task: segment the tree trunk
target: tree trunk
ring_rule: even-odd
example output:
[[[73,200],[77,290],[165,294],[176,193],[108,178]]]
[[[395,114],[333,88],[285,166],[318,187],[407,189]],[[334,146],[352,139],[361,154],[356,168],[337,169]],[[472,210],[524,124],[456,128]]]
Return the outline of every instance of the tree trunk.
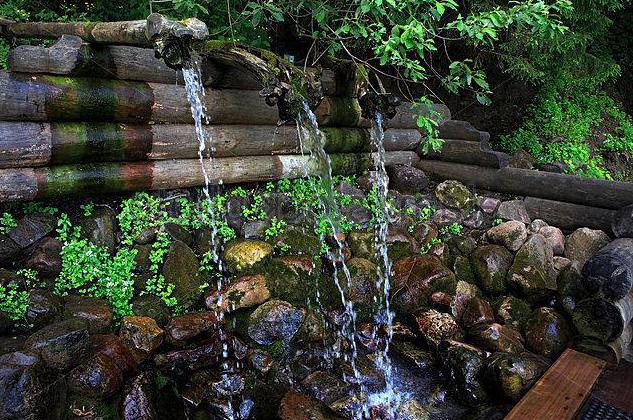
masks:
[[[626,326],[628,326],[633,318],[633,290],[624,298],[614,302],[603,298],[597,297],[589,298],[579,302],[573,313],[573,322],[579,334],[583,336],[593,337],[598,339],[603,343],[607,343],[616,339],[621,336]]]
[[[493,168],[503,168],[507,166],[509,159],[507,154],[500,152],[485,150],[480,142],[464,140],[457,140],[445,139],[443,143],[441,151],[437,152],[429,151],[428,158],[449,162],[461,163],[481,166]]]
[[[204,177],[198,159],[175,159],[162,161],[86,164],[54,166],[49,167],[4,169],[0,169],[0,202],[32,200],[73,195],[100,194],[104,193],[198,187],[204,185]],[[280,155],[274,156],[229,157],[205,160],[204,164],[213,184],[222,182],[227,184],[276,180],[283,178],[295,178],[317,174],[318,165],[316,160],[307,155]],[[331,155],[333,174],[348,175],[358,174],[373,168],[375,155],[368,153]],[[418,160],[416,152],[399,151],[385,153],[386,165],[403,164],[410,165]]]
[[[571,231],[583,227],[588,227],[592,229],[597,229],[609,232],[611,228],[611,220],[615,213],[615,210],[580,205],[559,201],[550,200],[531,197],[527,197],[524,201],[525,206],[531,219],[540,219],[544,220],[550,224],[564,230]]]
[[[616,369],[621,361],[627,354],[630,348],[633,335],[633,324],[629,324],[621,336],[607,344],[602,343],[598,339],[591,337],[576,337],[574,347],[578,350],[606,361],[608,369]]]
[[[606,299],[617,300],[624,298],[631,290],[633,286],[633,238],[621,238],[613,241],[604,247],[589,259],[585,264],[582,270],[583,279],[583,283],[586,288],[593,293],[601,292]]]
[[[512,168],[496,169],[470,165],[428,160],[422,160],[416,165],[430,176],[441,179],[452,179],[487,190],[523,196],[529,196],[567,202],[589,206],[616,209],[633,203],[633,183],[616,182],[590,179],[568,175]]]
[[[32,167],[76,163],[177,159],[194,159],[198,157],[198,145],[194,125],[170,124],[141,125],[116,123],[48,123],[26,122],[0,122],[0,168],[19,167]],[[208,141],[206,155],[212,146],[215,157],[256,156],[276,154],[297,154],[301,151],[296,127],[287,126],[279,127],[268,125],[226,125],[222,126],[205,126],[206,137]],[[369,129],[324,127],[322,131],[325,137],[325,150],[329,153],[347,153],[368,152],[372,150],[372,143]],[[387,151],[414,150],[418,147],[421,137],[418,130],[389,130],[385,132],[384,146]]]

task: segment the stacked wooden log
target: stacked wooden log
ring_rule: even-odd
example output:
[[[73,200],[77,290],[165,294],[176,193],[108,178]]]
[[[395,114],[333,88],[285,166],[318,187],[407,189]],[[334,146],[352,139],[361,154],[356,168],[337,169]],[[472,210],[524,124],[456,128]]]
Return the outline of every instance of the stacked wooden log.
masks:
[[[52,47],[20,46],[10,52],[9,71],[0,73],[0,200],[28,200],[72,194],[132,191],[144,189],[166,189],[203,185],[204,178],[198,157],[198,145],[187,95],[180,74],[155,58],[151,49],[121,45],[91,44],[76,36],[64,35]],[[215,150],[213,160],[204,159],[212,182],[234,183],[271,180],[317,173],[317,165],[302,149],[295,125],[280,125],[277,108],[268,106],[258,92],[263,84],[235,68],[207,62],[202,69],[209,123],[205,128],[208,141],[204,151]],[[325,149],[331,156],[334,172],[344,174],[363,172],[372,166],[371,122],[363,118],[357,97],[340,94],[351,91],[340,85],[344,79],[328,71],[319,71],[325,96],[315,112],[325,137]],[[385,143],[387,164],[415,164],[419,159],[416,151],[422,138],[413,118],[418,111],[406,103],[398,107],[396,118],[387,122]],[[435,105],[441,122],[450,118],[449,110],[443,105]]]

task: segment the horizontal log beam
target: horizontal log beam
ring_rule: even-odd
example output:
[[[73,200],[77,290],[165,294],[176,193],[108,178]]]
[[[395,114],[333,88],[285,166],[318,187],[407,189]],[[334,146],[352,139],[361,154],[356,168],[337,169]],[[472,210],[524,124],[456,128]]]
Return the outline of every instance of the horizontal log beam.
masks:
[[[529,196],[590,206],[611,209],[618,209],[629,204],[633,204],[633,183],[617,182],[590,179],[568,175],[522,169],[510,168],[495,169],[478,166],[430,160],[422,160],[416,165],[430,176],[439,179],[453,179],[478,188],[493,191],[522,196]]]
[[[527,197],[524,201],[525,206],[531,218],[544,220],[551,225],[556,226],[564,230],[571,231],[583,227],[602,230],[606,232],[610,232],[612,218],[616,212],[615,210],[580,205],[559,201],[549,200],[531,197]]]
[[[509,159],[508,155],[502,152],[487,150],[483,147],[482,143],[474,141],[463,140],[443,139],[442,149],[438,152],[431,151],[426,157],[433,159],[449,162],[461,163],[481,166],[493,168],[503,168],[508,166]]]
[[[197,159],[199,147],[194,125],[172,124],[74,123],[0,122],[0,168],[19,167],[33,167],[77,163],[180,159]],[[205,126],[207,151],[214,150],[214,157],[228,157],[302,153],[296,127],[287,126],[278,127],[269,125],[222,125],[218,126]],[[371,131],[366,128],[323,127],[322,131],[325,137],[325,148],[328,153],[351,153],[372,151]],[[390,129],[385,132],[384,145],[386,151],[417,150],[422,135],[416,129]]]
[[[192,123],[191,109],[184,86],[168,84],[89,78],[70,78],[58,76],[0,72],[0,120],[9,121],[87,121],[181,123]],[[207,87],[204,98],[211,124],[227,124],[276,125],[279,120],[278,108],[268,106],[255,90],[215,89]],[[370,122],[362,118],[360,106],[357,99],[348,97],[325,97],[315,111],[319,124],[324,126],[369,127]],[[388,128],[417,128],[413,117],[385,122]],[[435,105],[444,112],[440,115],[448,116],[448,109],[441,105]],[[402,112],[411,112],[407,105],[401,105]]]
[[[24,168],[0,169],[0,202],[15,201],[23,201],[72,195],[90,195],[106,193],[198,187],[204,185],[204,178],[199,159],[177,159],[160,161],[67,165],[37,168]],[[204,164],[213,184],[222,183],[227,184],[268,181],[284,178],[295,178],[318,174],[318,161],[307,155],[280,155],[278,156],[258,156],[205,159]],[[358,174],[373,168],[376,155],[369,153],[330,155],[333,173],[343,175]],[[408,165],[414,164],[418,159],[416,152],[386,152],[385,159],[387,165],[403,164]]]
[[[448,120],[440,123],[438,127],[439,137],[446,139],[473,141],[479,142],[484,138],[489,138],[489,134],[478,130],[470,123],[466,121],[454,120]]]

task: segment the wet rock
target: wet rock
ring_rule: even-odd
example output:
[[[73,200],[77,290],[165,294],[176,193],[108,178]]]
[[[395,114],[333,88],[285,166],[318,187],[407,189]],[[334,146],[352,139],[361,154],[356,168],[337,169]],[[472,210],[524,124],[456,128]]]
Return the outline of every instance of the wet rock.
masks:
[[[278,413],[280,420],[330,420],[343,419],[325,404],[304,394],[300,394],[290,391],[283,396]]]
[[[483,385],[482,386],[480,373],[484,365],[484,355],[482,351],[470,345],[456,341],[442,341],[439,346],[443,369],[449,377],[451,385],[454,387],[456,395],[465,403],[470,406],[478,406],[487,399],[487,395]]]
[[[304,379],[301,384],[314,398],[328,405],[330,405],[348,395],[348,391],[350,386],[333,373],[321,371],[318,371],[311,374]]]
[[[461,255],[457,255],[453,264],[453,271],[455,275],[457,281],[463,281],[471,283],[475,283],[475,275],[469,257]]]
[[[264,239],[266,230],[271,224],[267,221],[256,220],[247,222],[242,225],[241,236],[245,239],[254,240]]]
[[[278,300],[271,300],[261,305],[250,315],[248,323],[248,336],[260,345],[270,345],[277,341],[285,343],[290,342],[304,320],[305,310],[297,308],[287,302]]]
[[[102,354],[97,354],[90,360],[76,367],[70,372],[68,382],[69,388],[73,391],[90,397],[105,398],[114,395],[123,386],[123,376],[120,370],[111,359]]]
[[[154,380],[154,375],[152,371],[146,371],[138,375],[126,386],[121,403],[120,411],[122,420],[153,420],[159,418],[155,402],[156,396],[156,392]]]
[[[522,222],[526,224],[530,224],[531,220],[528,213],[522,200],[512,200],[510,201],[506,201],[501,203],[496,213],[496,217],[506,221],[512,221],[510,220],[518,221]]]
[[[48,237],[40,241],[35,247],[33,251],[24,264],[26,268],[35,270],[41,278],[49,279],[57,276],[61,271],[62,266],[60,253],[62,249],[62,244],[56,239]]]
[[[425,173],[421,170],[409,165],[392,165],[386,168],[389,178],[389,190],[394,190],[406,194],[414,194],[422,192],[428,187],[429,181]]]
[[[443,204],[448,207],[459,209],[470,209],[474,204],[474,198],[472,194],[468,189],[468,188],[458,181],[450,180],[443,182],[436,187],[435,194],[437,199]]]
[[[538,233],[544,236],[546,240],[550,245],[553,249],[554,255],[563,255],[565,248],[565,237],[562,231],[558,228],[551,226],[546,226],[539,229]]]
[[[463,222],[464,226],[470,229],[479,229],[485,224],[486,220],[483,212],[477,210],[472,213],[466,218],[465,218]]]
[[[314,273],[316,269],[315,265],[309,257],[303,256],[288,256],[274,259],[266,265],[264,273],[266,282],[265,286],[268,291],[270,296],[279,299],[295,304],[301,305],[306,303],[306,296],[315,296],[317,284],[316,277]],[[323,290],[325,283],[321,281],[322,291],[326,300],[329,296],[329,292]],[[264,293],[260,297],[262,298],[266,296],[266,292],[262,289],[257,293]]]
[[[436,345],[443,340],[459,340],[463,334],[460,328],[452,315],[446,313],[442,313],[432,309],[427,311],[417,313],[415,316],[420,332],[427,342],[431,345]]]
[[[485,245],[476,249],[471,255],[470,259],[474,274],[479,286],[486,292],[492,294],[503,294],[506,290],[506,276],[513,262],[513,256],[505,247],[498,245]]]
[[[156,231],[153,229],[143,229],[134,239],[134,243],[140,245],[146,245],[150,244],[156,240]]]
[[[232,195],[227,198],[226,202],[227,214],[226,212],[227,221],[228,225],[232,228],[237,232],[240,232],[245,219],[243,215],[243,207],[249,207],[249,199],[246,197],[240,197],[236,195]]]
[[[270,299],[271,294],[267,286],[267,281],[265,276],[259,274],[240,277],[233,280],[225,286],[221,296],[222,300],[220,302],[220,294],[216,291],[214,291],[206,297],[205,301],[208,308],[225,312],[248,308],[259,305]]]
[[[91,350],[87,325],[84,321],[77,319],[70,319],[49,325],[32,334],[26,341],[24,347],[29,351],[39,354],[42,360],[50,367],[60,370],[66,370],[75,366],[91,355]]]
[[[422,349],[411,342],[403,341],[393,341],[391,344],[390,349],[410,365],[422,371],[427,372],[429,368],[433,367],[434,363],[434,358],[431,352]]]
[[[437,257],[426,255],[416,255],[404,258],[395,263],[393,267],[392,286],[392,300],[395,308],[404,313],[409,314],[426,304],[427,300],[433,292],[439,291],[443,291],[451,293],[455,290],[456,283],[454,274],[447,268],[443,265]]]
[[[614,234],[616,238],[633,238],[633,205],[629,205],[621,208],[622,209],[618,210],[612,219],[611,227]]]
[[[359,258],[353,258],[348,261],[347,265],[351,276],[351,283],[345,286],[346,281],[344,272],[339,272],[339,280],[344,286],[344,290],[346,299],[359,304],[370,305],[374,302],[373,297],[377,292],[375,284],[376,284],[377,265],[367,259]]]
[[[20,251],[20,247],[10,238],[6,235],[0,234],[0,264],[4,263],[11,260],[18,255]]]
[[[182,345],[213,329],[218,323],[215,312],[194,312],[172,318],[166,326],[165,330],[167,342],[172,345]]]
[[[28,337],[23,335],[0,335],[0,355],[1,355],[18,351],[22,351],[24,348],[24,343]]]
[[[489,302],[481,298],[476,297],[468,301],[465,307],[464,312],[462,315],[461,321],[465,328],[469,329],[479,324],[486,324],[493,323],[495,319],[493,310]]]
[[[162,269],[162,273],[166,283],[174,284],[173,295],[181,306],[187,309],[194,305],[200,297],[199,287],[203,285],[204,280],[200,274],[198,261],[193,251],[184,243],[175,239],[170,244]]]
[[[186,246],[192,246],[193,242],[193,235],[189,231],[178,224],[173,222],[169,222],[161,226],[160,231],[167,234],[171,240],[175,240],[183,242]]]
[[[140,245],[136,244],[138,245],[134,245],[133,250],[136,251],[135,260],[136,265],[134,269],[135,273],[146,274],[150,274],[152,270],[150,269],[152,264],[150,260],[150,256],[152,247],[151,245]],[[144,280],[141,284],[137,285],[135,279],[135,286],[139,292],[144,289],[145,284]]]
[[[513,168],[524,169],[533,169],[535,164],[536,160],[530,153],[524,150],[519,150],[512,155],[509,162],[509,166]]]
[[[405,257],[417,252],[418,248],[417,244],[409,234],[403,230],[400,229],[390,228],[387,233],[386,240],[388,251],[388,256],[393,262]]]
[[[169,309],[159,297],[152,295],[145,295],[143,296],[139,296],[133,299],[132,304],[132,308],[135,315],[147,317],[154,319],[159,327],[164,327],[170,319],[170,313]]]
[[[358,356],[356,360],[356,368],[359,374],[359,378],[354,378],[354,371],[350,362],[343,359],[335,359],[335,370],[342,373],[345,377],[350,378],[349,380],[362,386],[370,392],[378,392],[383,390],[385,386],[385,380],[383,372],[379,370],[374,362],[365,356]]]
[[[153,319],[141,316],[127,316],[122,318],[119,335],[126,347],[130,349],[137,363],[141,363],[158,349],[163,342],[165,333],[156,323]]]
[[[116,243],[115,235],[116,225],[116,212],[108,207],[96,207],[90,216],[84,216],[79,220],[78,224],[81,228],[81,237],[86,239],[98,246],[106,248],[110,253],[114,252]]]
[[[64,297],[64,318],[77,318],[86,321],[90,333],[102,333],[110,331],[113,316],[112,311],[108,302],[102,299],[85,296],[68,295]]]
[[[54,320],[58,318],[62,311],[63,305],[62,299],[43,289],[33,289],[29,295],[27,310],[25,316],[27,323],[34,326],[32,327],[37,330],[50,323]]]
[[[224,258],[228,268],[231,272],[235,273],[251,267],[257,263],[265,259],[271,255],[273,251],[273,247],[269,244],[265,242],[252,240],[236,240],[229,243],[226,247],[224,253]]]
[[[455,211],[448,209],[439,209],[433,214],[432,218],[432,222],[437,226],[441,227],[455,223],[459,223],[463,220],[461,214]]]
[[[123,375],[127,375],[132,373],[137,369],[137,364],[130,350],[125,346],[123,342],[118,336],[106,334],[97,334],[91,336],[91,343],[93,351],[98,354],[101,354],[110,359],[116,365]]]
[[[456,291],[453,300],[451,304],[451,312],[456,319],[461,319],[465,310],[466,304],[472,299],[481,296],[481,291],[476,285],[466,282],[462,281],[458,281],[456,287]]]
[[[202,342],[197,346],[189,349],[171,351],[163,354],[157,354],[154,359],[155,364],[163,370],[173,375],[181,376],[185,376],[192,372],[205,368],[215,366],[219,364],[223,357],[223,343],[218,332]]]
[[[0,419],[32,419],[61,418],[62,405],[65,397],[65,388],[64,381],[56,381],[56,373],[46,367],[36,355],[22,352],[14,352],[0,356]]]
[[[416,226],[412,234],[414,239],[420,246],[424,246],[428,244],[434,240],[438,238],[439,233],[437,228],[433,224],[427,223],[422,223]]]
[[[18,225],[14,228],[7,232],[7,236],[11,239],[21,248],[25,248],[32,245],[52,232],[56,226],[57,218],[53,215],[45,213],[39,213],[35,214],[27,215],[18,221]]]
[[[486,362],[485,374],[488,381],[495,389],[501,392],[507,397],[514,401],[518,401],[540,377],[544,373],[548,366],[547,361],[541,357],[527,352],[521,352],[520,354],[500,353],[493,354]]]
[[[311,257],[318,255],[321,247],[321,243],[320,239],[307,229],[303,229],[298,227],[290,226],[275,240],[275,247],[279,249],[288,248],[293,255],[305,255]]]
[[[473,343],[482,349],[492,352],[498,352],[519,353],[524,351],[523,340],[520,334],[512,328],[495,323],[491,324],[481,324],[474,327],[470,332]]]
[[[581,271],[581,266],[577,263],[571,263],[566,269],[562,270],[557,280],[558,288],[558,295],[561,306],[568,315],[571,315],[576,307],[577,303],[590,296],[590,292],[584,287]]]
[[[495,213],[499,206],[500,206],[501,202],[500,200],[492,197],[481,197],[478,204],[480,209],[485,213],[487,214],[491,214]]]
[[[555,273],[553,267],[553,252],[551,247],[544,237],[539,234],[533,234],[519,250],[516,255],[512,266],[508,272],[507,279],[509,284],[516,290],[527,296],[539,297],[550,293],[556,290],[556,284]]]
[[[559,273],[563,271],[569,267],[572,263],[572,261],[564,257],[556,256],[554,256],[553,261],[553,267],[556,273]]]
[[[561,353],[566,347],[572,335],[568,324],[564,317],[551,308],[542,307],[537,309],[532,313],[525,326],[525,332],[526,344],[531,350],[537,354],[553,359]]]
[[[311,309],[307,309],[305,319],[298,332],[297,335],[298,340],[302,342],[322,342],[328,338],[329,338],[331,333],[326,326],[324,317],[321,313]]]
[[[497,310],[498,319],[504,324],[512,327],[517,330],[522,330],[532,310],[531,306],[523,300],[513,296],[507,296],[501,299]]]
[[[395,417],[400,420],[427,420],[431,418],[431,412],[427,405],[420,402],[414,399],[410,399],[403,402],[396,408]]]
[[[492,243],[504,246],[509,250],[513,252],[517,252],[527,239],[528,233],[524,223],[519,221],[512,220],[493,227],[486,232],[486,236]]]
[[[367,208],[360,204],[355,202],[349,204],[341,207],[341,214],[345,217],[351,222],[363,229],[368,228],[372,217],[371,212]]]
[[[348,236],[348,242],[351,249],[354,257],[363,258],[371,260],[375,260],[375,249],[374,236],[373,232],[363,232],[353,231]]]
[[[594,230],[587,228],[579,228],[571,234],[567,236],[565,246],[565,256],[572,261],[583,265],[587,260],[610,242],[609,236],[604,232],[600,230]]]
[[[262,350],[256,349],[249,352],[248,357],[249,366],[261,373],[265,374],[270,371],[275,360],[266,352]]]

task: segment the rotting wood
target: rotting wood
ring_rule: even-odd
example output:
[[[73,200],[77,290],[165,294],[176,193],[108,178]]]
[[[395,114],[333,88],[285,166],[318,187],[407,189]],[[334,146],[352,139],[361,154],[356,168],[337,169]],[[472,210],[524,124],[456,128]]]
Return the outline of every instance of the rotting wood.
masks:
[[[199,148],[194,125],[172,124],[142,124],[69,122],[53,123],[23,122],[0,122],[0,168],[17,167],[32,167],[76,163],[179,159],[193,159],[198,157]],[[209,143],[206,150],[214,149],[214,157],[227,157],[302,153],[296,127],[264,125],[219,125],[204,127]],[[366,152],[372,151],[371,130],[364,128],[323,127],[322,132],[325,138],[325,150],[329,153],[343,153]],[[391,129],[385,131],[384,147],[386,151],[416,150],[422,137],[416,129]]]
[[[615,210],[569,203],[560,201],[550,200],[531,197],[526,197],[524,201],[525,206],[531,219],[543,219],[551,225],[567,231],[571,231],[583,227],[602,230],[606,232],[610,232],[612,218],[616,212]]]
[[[616,209],[633,203],[633,183],[618,182],[589,179],[575,176],[506,167],[501,169],[486,168],[479,166],[429,160],[422,160],[416,165],[430,176],[439,179],[453,179],[481,189],[523,196],[529,196],[567,202],[589,206],[611,209]]]
[[[22,168],[0,169],[0,202],[15,201],[22,201],[71,195],[97,194],[119,192],[197,187],[204,185],[204,177],[198,159],[174,159],[148,162],[103,163],[55,166],[36,168]],[[211,184],[222,182],[226,184],[268,181],[284,178],[294,178],[318,174],[318,161],[307,155],[279,155],[271,156],[228,157],[204,161],[205,168],[211,176]],[[370,153],[359,153],[355,154],[330,154],[333,173],[343,175],[358,174],[373,168],[375,155]],[[399,164],[411,165],[419,159],[415,152],[407,151],[399,151],[385,153],[385,165]]]
[[[605,365],[604,361],[591,356],[568,348],[537,382],[530,390],[513,408],[505,418],[507,420],[525,420],[546,419],[569,420],[574,419],[596,383]]]

